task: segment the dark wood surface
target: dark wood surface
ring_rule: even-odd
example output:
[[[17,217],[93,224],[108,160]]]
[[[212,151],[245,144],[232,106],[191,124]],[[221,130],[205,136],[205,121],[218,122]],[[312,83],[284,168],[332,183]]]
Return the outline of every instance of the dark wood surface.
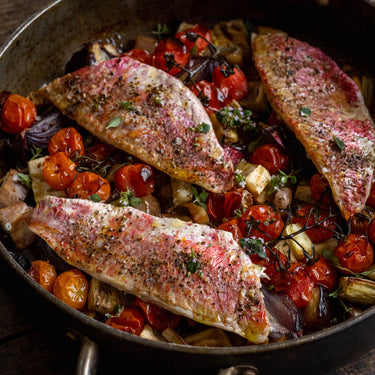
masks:
[[[79,344],[64,334],[56,332],[31,322],[5,291],[4,285],[6,279],[0,287],[0,374],[22,374],[35,375],[52,374],[57,375],[74,374],[79,351]],[[0,0],[0,45],[4,42],[16,28],[36,11],[49,4],[50,0]],[[375,375],[375,349],[368,348],[368,352],[356,361],[324,375]],[[103,375],[113,373],[107,370],[107,365],[111,362],[111,358],[100,355],[98,373]]]

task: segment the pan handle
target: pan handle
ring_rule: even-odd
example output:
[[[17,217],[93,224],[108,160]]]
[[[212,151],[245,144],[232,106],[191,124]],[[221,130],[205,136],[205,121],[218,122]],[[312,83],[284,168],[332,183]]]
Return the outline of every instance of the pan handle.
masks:
[[[95,375],[97,370],[98,358],[98,346],[96,343],[85,336],[81,336],[81,346],[77,364],[76,369],[76,375]]]
[[[259,373],[258,369],[256,367],[249,365],[236,365],[238,366],[233,366],[228,368],[222,369],[220,369],[217,375],[258,375]]]

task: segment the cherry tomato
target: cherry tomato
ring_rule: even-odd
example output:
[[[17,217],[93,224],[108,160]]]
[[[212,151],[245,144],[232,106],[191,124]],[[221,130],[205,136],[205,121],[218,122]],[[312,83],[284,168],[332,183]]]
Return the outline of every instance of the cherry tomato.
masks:
[[[139,312],[137,308],[133,307],[124,308],[124,309],[118,317],[114,316],[106,320],[104,323],[112,327],[123,331],[132,333],[134,335],[140,335],[145,325],[145,320],[141,313]]]
[[[81,172],[76,175],[74,179],[69,186],[67,190],[69,197],[74,198],[88,199],[95,194],[99,196],[102,201],[108,200],[111,191],[109,182],[97,174],[92,172]]]
[[[338,279],[338,274],[335,268],[331,262],[321,256],[318,261],[311,265],[307,266],[309,272],[312,279],[315,283],[323,286],[329,290],[332,290],[336,286]]]
[[[31,267],[28,273],[30,276],[44,288],[50,292],[52,292],[53,288],[57,275],[56,271],[53,265],[45,261],[41,260],[37,260],[32,262]]]
[[[83,139],[80,133],[76,129],[72,127],[64,128],[53,135],[49,142],[48,147],[49,154],[52,156],[58,152],[63,152],[70,157],[76,154],[83,155],[84,153],[84,148]]]
[[[368,240],[365,235],[351,233],[345,242],[341,241],[339,243],[335,250],[334,254],[337,258],[341,267],[345,268],[355,273],[363,272],[367,270],[373,262],[374,258],[374,251],[372,246]]]
[[[177,64],[182,67],[187,63],[189,59],[189,55],[186,50],[185,46],[180,40],[172,38],[165,38],[160,41],[157,45],[154,52],[153,57],[153,65],[157,68],[165,71],[174,76],[182,70],[173,64],[174,61]]]
[[[86,278],[82,272],[76,269],[72,269],[67,271],[66,271],[57,276],[53,288],[53,294],[59,299],[70,306],[78,310],[82,309],[85,305],[88,296],[89,284]]]
[[[224,230],[231,233],[232,233],[234,240],[238,242],[243,236],[242,237],[242,233],[239,227],[239,220],[237,219],[233,219],[223,223],[216,228],[219,229]]]
[[[194,85],[191,89],[200,100],[208,113],[211,114],[226,106],[230,102],[228,100],[220,89],[212,83],[205,80],[197,81],[194,88]]]
[[[149,65],[152,65],[152,56],[148,51],[140,49],[132,49],[122,54],[123,55],[127,56],[133,59]]]
[[[22,96],[14,94],[11,94],[5,101],[2,109],[1,116],[0,128],[5,132],[11,134],[17,134],[21,132],[25,129],[31,127],[35,120],[37,114],[37,110],[33,102],[26,98]]]
[[[293,223],[298,223],[303,227],[307,221],[307,226],[312,226],[316,223],[320,222],[328,217],[329,211],[322,209],[314,209],[312,205],[308,205],[302,207],[296,211],[295,215],[292,220]],[[326,220],[316,227],[305,231],[313,243],[318,243],[324,242],[332,237],[336,228],[336,221],[335,216]]]
[[[321,174],[317,173],[312,176],[310,180],[311,192],[312,196],[316,201],[321,203],[325,205],[329,205],[331,201],[332,193],[331,195],[331,190],[328,182],[325,177]]]
[[[98,161],[102,161],[108,158],[112,153],[116,151],[115,147],[106,143],[95,143],[89,150],[89,156],[95,160]]]
[[[267,241],[274,239],[280,235],[283,229],[284,224],[281,218],[280,214],[274,212],[273,208],[269,206],[265,205],[256,205],[249,208],[242,216],[239,221],[239,224],[243,237],[252,237],[261,238]]]
[[[225,66],[217,66],[213,72],[213,83],[223,92],[225,96],[231,98],[235,100],[240,100],[246,96],[249,89],[247,80],[244,74],[237,66],[232,69]]]
[[[369,196],[366,202],[367,205],[373,208],[375,208],[375,181],[373,180],[372,182],[370,191]]]
[[[135,197],[143,197],[154,192],[154,175],[153,171],[151,167],[145,164],[134,164],[132,165],[126,165],[118,169],[115,175],[114,180],[115,186],[121,191],[127,191],[128,188],[132,192]]]
[[[205,26],[200,24],[196,24],[188,29],[175,34],[175,38],[180,40],[186,47],[187,52],[191,54],[199,53],[207,47],[212,40],[211,33]]]
[[[368,236],[371,242],[375,245],[375,220],[374,218],[368,226],[367,229]]]
[[[281,273],[274,278],[274,284],[276,292],[282,291],[286,293],[292,300],[298,308],[302,308],[306,306],[312,297],[313,294],[314,282],[310,276],[306,266],[300,262],[292,263],[288,271]]]
[[[268,170],[271,175],[278,174],[280,170],[284,172],[288,172],[290,168],[290,159],[280,147],[276,145],[272,144],[264,144],[256,149],[251,155],[249,159],[250,163],[257,164],[261,165]]]
[[[181,317],[158,306],[154,304],[145,302],[137,298],[134,303],[134,306],[137,306],[143,313],[149,325],[158,331],[161,332],[168,328],[172,328],[175,329],[180,321]]]
[[[58,190],[63,190],[67,188],[73,180],[74,177],[77,173],[75,169],[76,165],[64,152],[59,152],[51,156],[46,157],[43,163],[42,168],[42,172],[44,179],[53,189]]]

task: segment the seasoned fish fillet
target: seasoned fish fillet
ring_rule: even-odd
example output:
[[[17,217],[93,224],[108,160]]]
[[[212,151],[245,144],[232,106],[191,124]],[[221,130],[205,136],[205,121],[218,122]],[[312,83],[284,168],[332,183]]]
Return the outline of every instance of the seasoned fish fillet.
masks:
[[[293,132],[304,146],[308,156],[329,182],[335,200],[343,216],[347,220],[354,214],[359,212],[364,208],[370,189],[375,157],[374,148],[375,132],[373,123],[358,87],[337,65],[337,64],[320,50],[286,35],[267,34],[257,36],[253,44],[253,58],[271,105]]]
[[[44,239],[58,255],[73,266],[117,288],[202,323],[234,332],[255,343],[266,343],[270,328],[260,287],[260,270],[241,249],[229,232],[214,229],[208,226],[184,222],[177,219],[154,217],[131,207],[120,208],[87,200],[69,199],[48,196],[33,210],[29,225],[30,229]]]
[[[84,68],[56,79],[39,91],[66,115],[104,141],[137,157],[147,163],[175,178],[197,184],[212,192],[223,192],[232,188],[234,175],[232,162],[226,156],[215,135],[208,115],[197,97],[177,79],[167,73],[124,56]]]

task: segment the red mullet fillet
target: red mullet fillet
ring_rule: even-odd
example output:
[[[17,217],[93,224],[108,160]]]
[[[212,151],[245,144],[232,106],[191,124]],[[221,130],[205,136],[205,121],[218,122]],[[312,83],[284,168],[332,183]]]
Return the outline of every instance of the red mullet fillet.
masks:
[[[39,91],[66,115],[100,139],[136,157],[175,178],[197,184],[212,192],[223,192],[232,188],[234,175],[232,162],[227,158],[214,133],[210,119],[197,97],[177,79],[167,73],[124,56],[86,67],[56,79]]]
[[[329,182],[333,196],[343,216],[347,220],[354,214],[359,212],[364,208],[371,186],[375,156],[374,149],[375,132],[373,122],[365,105],[362,95],[355,83],[338,67],[336,63],[320,50],[286,35],[268,34],[257,36],[253,44],[253,57],[271,105],[297,137],[305,148],[307,155]]]
[[[31,230],[43,238],[56,253],[71,265],[117,288],[202,323],[236,333],[255,343],[263,343],[267,341],[270,327],[264,304],[260,280],[261,269],[252,263],[250,259],[241,249],[229,232],[214,229],[208,226],[184,222],[177,219],[155,217],[130,207],[114,207],[108,204],[96,203],[86,200],[48,197],[33,211],[29,225]]]

